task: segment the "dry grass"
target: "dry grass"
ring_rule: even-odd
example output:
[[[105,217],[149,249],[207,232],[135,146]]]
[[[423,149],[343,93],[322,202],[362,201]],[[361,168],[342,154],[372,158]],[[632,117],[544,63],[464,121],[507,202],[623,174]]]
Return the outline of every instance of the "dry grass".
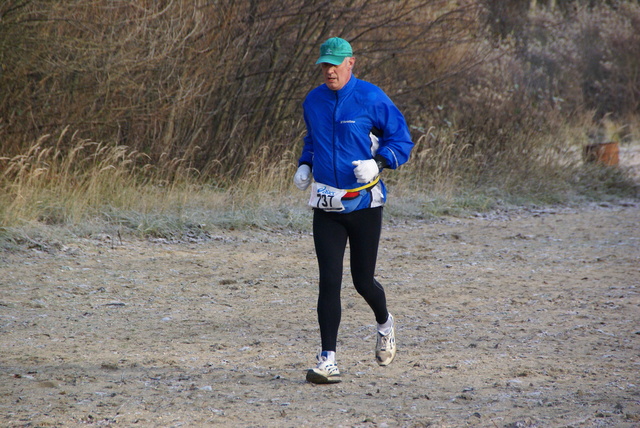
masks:
[[[55,138],[49,135],[37,139],[25,154],[0,159],[0,189],[0,216],[2,241],[33,243],[32,237],[47,235],[53,230],[80,236],[130,234],[180,239],[201,239],[220,228],[246,228],[308,230],[310,218],[306,204],[306,193],[295,189],[291,180],[296,168],[296,153],[286,151],[278,162],[269,161],[266,146],[259,156],[248,159],[242,178],[215,183],[205,180],[182,159],[166,159],[160,164],[149,162],[149,157],[127,147],[84,140],[65,131]],[[514,204],[578,203],[586,198],[600,199],[638,196],[638,187],[623,170],[583,165],[580,156],[583,129],[565,126],[558,135],[562,141],[550,142],[550,135],[542,135],[537,156],[525,156],[527,165],[516,165],[507,173],[500,171],[480,182],[477,178],[482,176],[467,153],[474,148],[456,132],[437,133],[429,129],[418,139],[410,162],[398,170],[384,172],[392,201],[387,212],[394,218],[426,218],[443,215],[458,215],[475,211],[485,211]],[[519,153],[513,152],[507,158],[515,162]]]
[[[88,141],[63,131],[51,146],[46,144],[53,138],[47,134],[34,142],[25,154],[0,158],[0,185],[4,191],[1,196],[0,210],[3,225],[14,226],[36,222],[53,225],[78,223],[103,214],[108,209],[121,211],[136,210],[143,212],[163,212],[188,201],[193,178],[193,170],[185,166],[181,160],[168,160],[158,164],[151,164],[147,156],[125,146]]]
[[[40,233],[44,227],[55,227],[86,235],[115,231],[146,236],[179,236],[187,230],[203,233],[217,227],[268,227],[300,226],[305,208],[303,204],[295,205],[298,194],[292,196],[290,179],[295,167],[292,153],[285,154],[277,164],[268,167],[264,158],[249,159],[244,177],[234,181],[207,182],[182,159],[170,159],[163,155],[160,162],[151,163],[149,157],[127,147],[84,140],[64,131],[55,139],[49,135],[43,136],[34,142],[24,154],[0,158],[0,188],[4,189],[0,196],[0,224],[5,235],[11,239],[25,234]],[[283,208],[290,203],[295,206],[291,209]]]

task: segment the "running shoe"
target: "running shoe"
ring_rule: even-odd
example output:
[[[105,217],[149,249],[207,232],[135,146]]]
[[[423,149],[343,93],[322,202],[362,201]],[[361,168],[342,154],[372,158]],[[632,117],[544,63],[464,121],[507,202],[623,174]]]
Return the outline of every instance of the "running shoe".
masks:
[[[377,335],[376,352],[375,351],[377,363],[381,366],[385,366],[390,364],[394,360],[396,353],[396,346],[395,339],[394,328],[393,326],[388,334],[384,335],[379,332]]]
[[[307,372],[306,379],[309,382],[317,384],[324,384],[337,383],[341,381],[340,372],[335,362],[327,361],[327,357],[319,353],[316,358],[318,362],[316,367],[308,370]]]

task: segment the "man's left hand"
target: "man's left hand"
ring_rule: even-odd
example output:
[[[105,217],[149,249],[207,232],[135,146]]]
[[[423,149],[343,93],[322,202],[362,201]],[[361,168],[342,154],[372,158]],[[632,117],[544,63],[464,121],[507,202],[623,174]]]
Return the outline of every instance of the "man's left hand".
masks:
[[[355,167],[354,172],[358,183],[368,183],[372,181],[379,173],[379,169],[377,163],[373,158],[368,160],[358,160],[351,162]]]

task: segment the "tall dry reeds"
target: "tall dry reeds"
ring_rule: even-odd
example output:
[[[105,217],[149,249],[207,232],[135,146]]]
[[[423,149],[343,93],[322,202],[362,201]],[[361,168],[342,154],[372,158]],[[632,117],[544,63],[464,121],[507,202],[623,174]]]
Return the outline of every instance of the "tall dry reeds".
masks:
[[[50,135],[43,136],[34,142],[25,153],[9,157],[0,157],[0,188],[4,189],[0,196],[0,218],[3,224],[16,225],[22,222],[37,221],[48,224],[58,224],[73,223],[85,220],[91,216],[99,217],[110,208],[121,210],[137,209],[146,210],[162,210],[164,200],[168,197],[175,199],[174,193],[186,195],[185,188],[194,183],[193,172],[181,159],[167,159],[151,165],[148,156],[119,145],[109,145],[79,138],[76,134],[69,134],[64,131],[55,138]]]

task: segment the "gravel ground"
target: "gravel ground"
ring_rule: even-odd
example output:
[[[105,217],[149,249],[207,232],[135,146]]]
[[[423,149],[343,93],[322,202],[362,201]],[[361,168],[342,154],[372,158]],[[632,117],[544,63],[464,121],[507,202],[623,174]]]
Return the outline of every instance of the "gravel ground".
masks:
[[[377,276],[387,291],[390,309],[397,321],[398,358],[389,367],[379,367],[374,360],[374,319],[345,274],[338,360],[344,382],[332,386],[305,383],[305,370],[313,365],[320,341],[315,312],[317,272],[311,235],[279,232],[226,231],[201,242],[134,241],[106,236],[0,254],[0,425],[7,427],[145,426],[152,427],[234,426],[261,427],[343,426],[348,427],[639,427],[640,418],[640,204],[630,202],[569,209],[516,210],[433,222],[385,222]]]

